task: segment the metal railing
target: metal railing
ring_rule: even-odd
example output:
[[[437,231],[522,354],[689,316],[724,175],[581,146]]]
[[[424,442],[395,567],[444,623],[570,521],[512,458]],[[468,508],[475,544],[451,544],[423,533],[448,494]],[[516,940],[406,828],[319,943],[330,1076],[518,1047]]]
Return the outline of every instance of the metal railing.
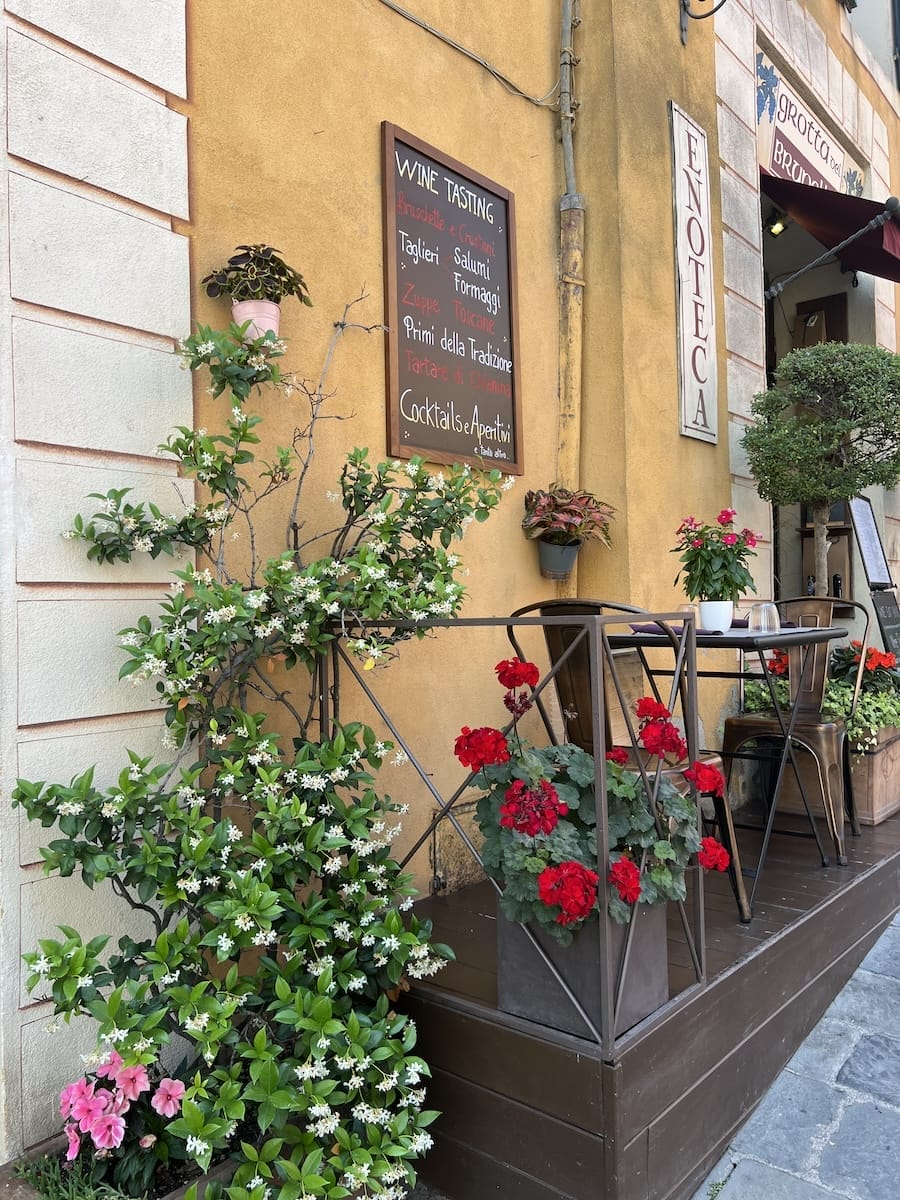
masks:
[[[682,719],[690,762],[698,758],[695,627],[692,613],[629,614],[438,619],[420,622],[363,622],[361,628],[416,632],[438,630],[502,629],[507,633],[523,627],[575,627],[576,635],[563,654],[545,670],[534,690],[534,698],[551,740],[555,739],[543,699],[565,663],[586,646],[590,687],[595,797],[607,796],[607,692],[623,718],[646,800],[661,836],[665,835],[656,801],[662,781],[662,773],[648,770],[640,750],[633,705],[617,669],[616,652],[628,647],[629,620],[658,624],[662,635],[659,648],[650,652],[654,659],[666,658],[660,676],[668,679],[667,693],[660,695],[652,664],[645,650],[635,647],[652,694]],[[601,910],[598,919],[602,981],[598,1019],[583,1004],[527,926],[520,927],[599,1046],[604,1060],[614,1061],[617,1048],[630,1034],[615,1035],[617,1018],[631,961],[637,904],[633,911],[620,957],[615,962],[606,909],[609,893],[607,870],[610,843],[606,804],[596,803],[596,831]],[[333,646],[331,666],[336,684],[343,670],[350,674],[407,759],[436,806],[436,814],[405,855],[400,864],[406,867],[442,823],[448,821],[474,861],[484,869],[481,854],[454,809],[476,782],[476,772],[469,773],[448,796],[444,796],[417,756],[413,745],[370,685],[371,676],[360,669],[340,639]],[[675,901],[696,981],[646,1020],[654,1020],[687,1002],[706,981],[702,872],[691,864],[690,903]],[[322,715],[327,722],[334,715],[329,705],[329,680],[322,680]],[[498,896],[503,890],[497,881],[487,876]],[[691,790],[700,818],[699,799],[692,783]],[[511,719],[501,732],[508,734],[515,722]]]

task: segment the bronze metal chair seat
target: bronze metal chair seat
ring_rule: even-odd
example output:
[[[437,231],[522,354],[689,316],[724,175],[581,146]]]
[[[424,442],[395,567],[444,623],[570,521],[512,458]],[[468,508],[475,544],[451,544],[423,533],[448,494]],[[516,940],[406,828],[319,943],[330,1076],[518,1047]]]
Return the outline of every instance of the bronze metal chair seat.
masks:
[[[843,839],[843,816],[845,811],[855,837],[861,835],[853,796],[850,749],[845,720],[822,715],[825,688],[829,675],[830,647],[824,644],[813,648],[809,658],[805,658],[799,649],[791,651],[788,657],[788,676],[790,692],[790,709],[782,714],[785,722],[795,719],[791,734],[791,744],[812,756],[829,832],[838,862],[846,863]],[[745,757],[763,760],[781,756],[784,743],[784,729],[775,712],[743,713],[727,719],[724,726],[722,754],[729,767],[729,779],[735,758]],[[832,625],[835,604],[854,608],[864,616],[864,631],[861,639],[860,660],[855,679],[851,711],[855,710],[864,671],[870,616],[863,604],[834,597],[801,597],[777,603],[782,620],[804,628]],[[773,792],[776,780],[768,779],[765,787],[767,808],[776,804],[778,797]],[[757,750],[750,755],[744,748],[755,742]]]
[[[544,639],[551,664],[558,669],[554,677],[556,692],[565,725],[567,739],[590,754],[594,752],[591,690],[587,640],[582,640],[566,658],[566,653],[578,639],[581,631],[577,625],[543,626]],[[751,913],[744,886],[735,830],[726,788],[724,796],[710,795],[715,820],[703,822],[707,831],[715,827],[730,857],[729,876],[741,922],[750,922]],[[531,616],[600,616],[620,613],[645,618],[648,610],[625,604],[580,598],[572,600],[549,600],[522,607],[511,614],[510,619]],[[690,787],[680,768],[665,767],[662,774],[683,792]],[[536,704],[549,739],[557,745],[557,738],[550,716],[539,697]],[[699,753],[699,761],[723,771],[722,755],[704,750]],[[517,657],[527,658],[512,624],[508,629],[508,637]],[[609,707],[604,705],[606,747],[613,746]],[[638,770],[637,751],[632,747],[624,746],[630,760],[625,765]],[[678,684],[683,697],[684,675]]]

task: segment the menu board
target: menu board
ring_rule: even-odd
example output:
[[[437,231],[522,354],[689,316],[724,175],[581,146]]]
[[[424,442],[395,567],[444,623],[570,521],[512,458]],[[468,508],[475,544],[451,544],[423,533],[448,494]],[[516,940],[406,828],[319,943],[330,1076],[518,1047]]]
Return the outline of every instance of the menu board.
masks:
[[[514,474],[523,472],[517,346],[514,198],[510,192],[387,122],[383,123],[385,228],[385,276],[389,454],[405,458],[417,454],[437,463],[465,462]]]
[[[885,650],[894,653],[900,661],[900,607],[898,607],[896,592],[892,589],[873,592],[872,599],[878,621],[882,634]]]
[[[849,501],[851,519],[856,535],[869,587],[873,591],[892,587],[893,583],[889,567],[881,540],[870,500],[865,497],[857,497]]]

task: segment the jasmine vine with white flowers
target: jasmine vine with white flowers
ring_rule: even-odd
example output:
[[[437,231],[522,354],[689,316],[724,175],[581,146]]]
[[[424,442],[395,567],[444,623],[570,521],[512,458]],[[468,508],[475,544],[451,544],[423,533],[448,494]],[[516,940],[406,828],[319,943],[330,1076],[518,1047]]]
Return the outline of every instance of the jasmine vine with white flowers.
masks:
[[[354,300],[338,323],[320,380],[311,385],[279,370],[285,344],[271,336],[249,340],[246,327],[202,328],[180,345],[186,367],[210,372],[210,392],[229,404],[221,433],[181,428],[162,447],[207,489],[208,502],[168,515],[118,489],[101,496],[94,516],[76,518],[67,533],[103,563],[194,548],[202,561],[179,570],[159,613],[122,632],[123,678],[155,681],[166,719],[165,763],[129,752],[115,785],[98,788],[90,766],[67,784],[19,780],[13,802],[55,835],[42,852],[45,871],[106,885],[133,908],[144,932],[85,940],[69,926],[26,955],[28,988],[66,1018],[89,1014],[98,1026],[97,1080],[86,1077],[64,1090],[60,1116],[67,1118],[68,1152],[98,1181],[152,1196],[178,1165],[201,1169],[226,1152],[237,1160],[229,1200],[366,1197],[400,1200],[415,1181],[414,1162],[432,1145],[428,1127],[436,1115],[424,1106],[428,1066],[415,1052],[415,1024],[394,1006],[409,980],[431,976],[451,954],[412,912],[413,886],[390,853],[405,809],[377,789],[376,774],[393,748],[364,725],[334,720],[319,728],[319,671],[323,653],[341,636],[368,667],[388,660],[423,620],[457,613],[464,597],[459,556],[450,549],[472,520],[486,520],[509,481],[459,465],[432,475],[420,460],[371,464],[362,448],[349,454],[338,483],[341,516],[329,531],[309,531],[302,497],[325,393],[325,374],[338,340],[350,329],[374,330],[347,320]],[[244,407],[266,389],[300,404],[292,442],[264,462],[255,458],[262,418]],[[263,560],[257,542],[258,507],[288,489],[285,552]],[[234,534],[243,536],[244,571],[231,561]],[[361,626],[366,619],[387,622],[376,634]]]

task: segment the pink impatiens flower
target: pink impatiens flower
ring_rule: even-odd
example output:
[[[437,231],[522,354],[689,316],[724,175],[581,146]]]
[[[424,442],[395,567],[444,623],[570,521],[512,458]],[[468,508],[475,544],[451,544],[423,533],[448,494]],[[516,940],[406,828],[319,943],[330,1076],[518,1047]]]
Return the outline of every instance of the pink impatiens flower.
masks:
[[[141,1093],[150,1089],[150,1084],[146,1070],[142,1064],[128,1067],[122,1068],[115,1075],[115,1085],[123,1094],[128,1101],[136,1101]]]
[[[68,1123],[65,1127],[65,1133],[68,1140],[68,1144],[66,1154],[66,1160],[71,1162],[76,1158],[80,1150],[81,1140],[76,1126]]]
[[[86,1095],[91,1097],[95,1086],[84,1077],[82,1078],[67,1085],[60,1093],[60,1113],[63,1118],[67,1118],[71,1115],[76,1102]]]
[[[112,1099],[110,1092],[103,1091],[99,1094],[95,1094],[94,1085],[90,1084],[77,1098],[71,1106],[71,1116],[79,1125],[81,1132],[87,1132],[96,1118],[102,1115],[107,1111]]]
[[[121,1145],[125,1131],[125,1120],[120,1116],[113,1113],[99,1117],[93,1124],[90,1131],[92,1140],[97,1149],[112,1149]]]
[[[169,1078],[163,1078],[160,1083],[150,1102],[155,1111],[163,1116],[172,1117],[178,1113],[183,1095],[185,1091],[185,1083]]]
[[[123,1060],[116,1050],[111,1050],[106,1057],[105,1061],[95,1071],[97,1078],[107,1078],[112,1080],[123,1065]]]

